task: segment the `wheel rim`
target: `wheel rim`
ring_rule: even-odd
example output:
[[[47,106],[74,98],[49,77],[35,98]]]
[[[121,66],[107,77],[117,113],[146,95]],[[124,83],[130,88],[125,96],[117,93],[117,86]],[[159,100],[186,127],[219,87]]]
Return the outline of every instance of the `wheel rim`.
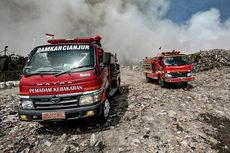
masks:
[[[164,86],[164,83],[161,77],[159,79],[159,84],[162,86]]]
[[[159,84],[162,85],[162,81],[160,77],[159,80]]]
[[[106,100],[104,106],[104,117],[107,118],[109,114],[110,108],[110,104],[108,100]]]
[[[148,83],[149,79],[146,74],[146,80]]]

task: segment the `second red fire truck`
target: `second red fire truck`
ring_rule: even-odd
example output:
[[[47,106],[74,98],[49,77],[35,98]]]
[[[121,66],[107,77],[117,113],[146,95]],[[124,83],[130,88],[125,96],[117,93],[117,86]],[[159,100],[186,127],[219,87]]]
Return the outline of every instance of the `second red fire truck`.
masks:
[[[151,79],[156,80],[158,80],[159,84],[163,87],[170,83],[182,84],[182,85],[186,86],[188,82],[194,80],[194,77],[191,70],[192,70],[192,64],[189,63],[185,55],[180,53],[179,51],[174,51],[170,52],[163,52],[152,58],[145,58],[144,62],[145,67],[144,74],[148,83]]]

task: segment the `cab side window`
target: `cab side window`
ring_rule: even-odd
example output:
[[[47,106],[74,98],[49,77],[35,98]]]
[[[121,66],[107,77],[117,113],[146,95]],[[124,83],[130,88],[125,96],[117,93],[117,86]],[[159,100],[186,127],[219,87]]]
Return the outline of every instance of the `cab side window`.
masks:
[[[163,61],[163,57],[159,57],[159,65],[163,67],[164,66]]]
[[[99,54],[99,63],[100,65],[103,64],[103,54]]]

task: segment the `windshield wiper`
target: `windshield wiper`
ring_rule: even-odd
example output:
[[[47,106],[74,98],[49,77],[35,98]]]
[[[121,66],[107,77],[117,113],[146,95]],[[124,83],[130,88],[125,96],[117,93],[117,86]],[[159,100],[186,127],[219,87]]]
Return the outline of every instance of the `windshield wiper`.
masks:
[[[68,73],[69,75],[72,71],[72,70],[86,67],[94,67],[91,65],[83,65],[85,66],[74,67],[70,69],[66,70],[56,74],[55,77],[60,76],[60,75]]]
[[[172,63],[167,63],[164,65],[169,66],[174,66],[176,64]]]
[[[37,71],[37,72],[29,74],[26,75],[25,73],[25,77],[27,77],[35,75],[39,75],[50,74],[46,72],[61,72],[59,71]]]

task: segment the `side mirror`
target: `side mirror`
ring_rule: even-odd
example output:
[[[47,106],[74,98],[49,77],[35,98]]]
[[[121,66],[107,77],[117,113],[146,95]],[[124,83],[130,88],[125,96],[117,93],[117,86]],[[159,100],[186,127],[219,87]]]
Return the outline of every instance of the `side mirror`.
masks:
[[[106,65],[110,64],[111,58],[111,57],[110,53],[104,53],[103,59],[103,63]]]
[[[98,66],[103,67],[105,66],[104,63],[99,63],[101,64]]]
[[[8,57],[4,56],[2,57],[0,57],[0,71],[7,71],[8,69]]]

